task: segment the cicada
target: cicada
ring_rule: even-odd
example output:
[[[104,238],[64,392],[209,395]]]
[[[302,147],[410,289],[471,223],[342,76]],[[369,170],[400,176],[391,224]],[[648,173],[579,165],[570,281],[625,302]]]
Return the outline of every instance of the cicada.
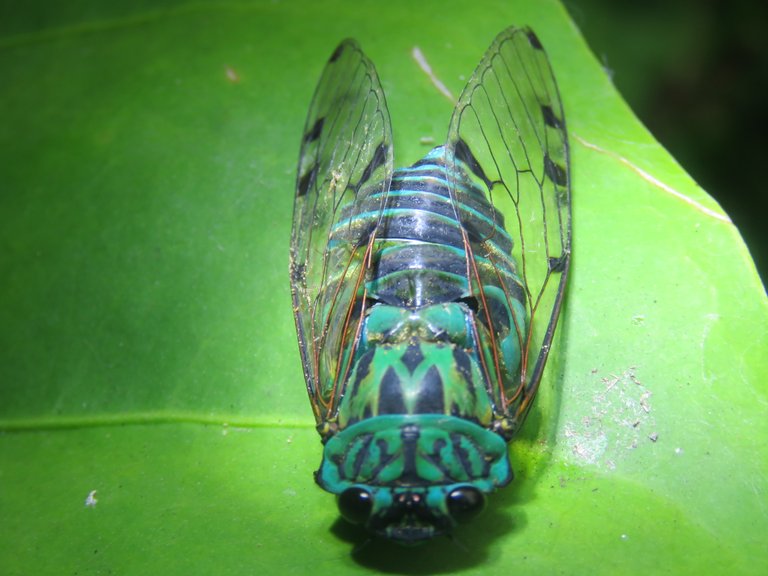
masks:
[[[385,96],[374,66],[354,40],[343,40],[328,60],[311,103],[300,148],[290,253],[290,275],[295,318],[307,389],[325,452],[315,482],[336,496],[341,516],[379,536],[410,545],[450,531],[482,510],[487,494],[513,480],[507,445],[523,423],[539,387],[563,299],[571,251],[569,159],[565,117],[554,76],[542,44],[531,29],[511,27],[496,37],[468,82],[455,107],[445,142],[408,167],[394,169],[392,129]]]

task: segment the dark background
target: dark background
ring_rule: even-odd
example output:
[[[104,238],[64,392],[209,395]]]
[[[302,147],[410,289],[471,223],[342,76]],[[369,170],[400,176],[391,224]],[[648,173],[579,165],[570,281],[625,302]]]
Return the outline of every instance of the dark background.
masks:
[[[702,187],[717,200],[739,229],[754,259],[764,284],[768,276],[768,205],[765,174],[768,162],[765,140],[768,77],[768,2],[757,0],[566,0],[565,4],[595,53],[612,76],[613,81],[630,106],[655,136]]]

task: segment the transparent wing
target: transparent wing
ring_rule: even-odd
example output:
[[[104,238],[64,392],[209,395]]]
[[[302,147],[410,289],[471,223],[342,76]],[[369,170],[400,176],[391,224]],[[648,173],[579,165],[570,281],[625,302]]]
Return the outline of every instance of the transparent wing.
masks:
[[[373,65],[353,40],[345,40],[335,50],[325,67],[311,103],[302,140],[297,177],[291,245],[291,276],[294,311],[307,387],[318,424],[324,421],[332,412],[348,331],[339,328],[349,323],[355,304],[355,296],[368,265],[365,255],[375,233],[372,228],[344,226],[343,221],[372,206],[383,207],[393,171],[392,140],[390,120],[385,98]]]
[[[497,37],[478,66],[461,96],[452,117],[445,155],[454,172],[464,170],[493,206],[492,217],[511,238],[503,238],[497,227],[491,227],[496,237],[481,233],[465,211],[457,215],[462,221],[471,287],[490,328],[481,335],[483,348],[490,351],[485,368],[500,386],[496,397],[507,420],[505,433],[511,435],[522,422],[536,393],[553,336],[563,295],[570,257],[570,193],[568,147],[564,113],[551,67],[540,42],[533,32],[526,28],[508,28]],[[494,314],[488,287],[500,284],[509,309],[521,311],[511,322],[499,320],[501,315]],[[506,362],[500,351],[500,343],[511,337],[517,340],[519,357]],[[453,185],[454,204],[466,203],[466,188]]]

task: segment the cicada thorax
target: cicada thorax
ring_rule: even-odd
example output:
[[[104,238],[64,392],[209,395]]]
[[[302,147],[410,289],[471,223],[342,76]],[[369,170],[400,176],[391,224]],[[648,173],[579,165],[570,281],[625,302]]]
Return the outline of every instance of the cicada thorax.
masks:
[[[392,514],[392,498],[407,493],[423,502],[433,498],[424,526],[431,530],[449,520],[445,495],[461,486],[487,492],[512,480],[504,439],[495,431],[508,412],[507,399],[519,385],[521,337],[526,325],[524,298],[511,256],[511,239],[504,229],[502,216],[495,212],[461,167],[449,169],[441,146],[413,166],[395,171],[386,197],[371,196],[370,205],[342,217],[331,232],[330,259],[338,275],[347,279],[336,288],[337,295],[348,289],[348,308],[329,312],[338,316],[329,323],[329,341],[339,346],[338,353],[325,359],[335,363],[336,377],[324,387],[335,406],[323,463],[316,477],[323,488],[338,494],[360,485],[376,490],[374,507]],[[348,233],[357,238],[365,227],[376,230],[376,237],[366,246],[351,247],[343,241]],[[371,521],[399,531],[405,525],[373,514]],[[461,187],[461,194],[451,194],[452,187]],[[360,271],[350,276],[349,265]]]

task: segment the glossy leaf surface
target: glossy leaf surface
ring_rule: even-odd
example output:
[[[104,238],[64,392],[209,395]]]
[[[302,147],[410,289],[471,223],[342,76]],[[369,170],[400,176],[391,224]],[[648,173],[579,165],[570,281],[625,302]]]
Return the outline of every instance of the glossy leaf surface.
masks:
[[[768,569],[764,540],[768,525],[767,311],[765,293],[738,231],[631,114],[559,3],[547,2],[428,3],[314,3],[138,3],[115,6],[75,3],[22,7],[0,19],[0,154],[3,170],[0,204],[0,391],[0,563],[3,574],[331,573],[338,576],[365,571],[485,574],[519,569],[538,574],[763,573]],[[338,522],[333,501],[311,482],[322,451],[307,404],[291,313],[287,266],[295,167],[306,110],[325,58],[342,37],[355,36],[378,67],[392,116],[397,167],[411,163],[445,135],[453,105],[411,56],[417,45],[436,76],[455,97],[492,38],[508,24],[531,25],[545,45],[558,79],[572,138],[574,260],[558,338],[534,410],[511,451],[516,480],[493,498],[484,514],[456,534],[467,551],[446,540],[408,551],[376,542],[351,555],[361,538]]]

